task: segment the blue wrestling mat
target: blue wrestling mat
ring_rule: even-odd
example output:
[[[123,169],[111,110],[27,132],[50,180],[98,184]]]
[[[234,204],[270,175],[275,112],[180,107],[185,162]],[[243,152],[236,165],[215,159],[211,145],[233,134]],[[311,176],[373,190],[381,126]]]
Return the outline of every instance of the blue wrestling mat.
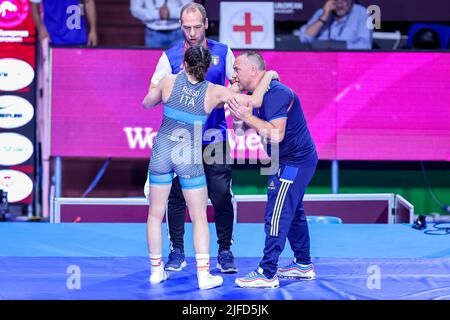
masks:
[[[263,224],[236,224],[233,248],[239,273],[235,274],[225,274],[223,287],[202,291],[197,288],[196,271],[192,243],[192,224],[186,224],[185,244],[188,266],[182,272],[171,272],[169,280],[157,285],[150,285],[148,281],[149,271],[144,224],[117,223],[111,224],[91,223],[85,224],[1,223],[0,228],[0,286],[0,299],[33,299],[128,300],[132,299],[147,300],[307,300],[330,299],[339,300],[362,299],[450,299],[450,236],[432,236],[413,229],[408,225],[310,224],[311,249],[318,279],[310,281],[281,280],[278,289],[242,289],[234,285],[235,278],[253,270],[257,265],[262,254],[264,237]],[[210,224],[211,234],[211,269],[214,274],[217,248],[214,227]],[[281,258],[280,264],[288,263],[292,253],[288,244]],[[71,282],[74,272],[79,275],[78,288]],[[168,241],[165,233],[164,257],[168,254]]]

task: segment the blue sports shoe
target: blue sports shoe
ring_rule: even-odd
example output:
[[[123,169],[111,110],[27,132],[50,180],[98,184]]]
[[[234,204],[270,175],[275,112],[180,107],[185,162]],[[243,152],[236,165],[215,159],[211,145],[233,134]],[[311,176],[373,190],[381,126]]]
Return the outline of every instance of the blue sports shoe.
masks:
[[[272,279],[266,277],[263,273],[263,269],[259,267],[256,271],[251,272],[246,275],[235,280],[236,285],[243,288],[274,288],[279,287],[279,282],[276,274]]]
[[[231,251],[229,250],[221,250],[217,258],[217,263],[216,268],[220,270],[223,273],[235,273],[238,271],[234,263],[234,257]]]
[[[314,280],[316,277],[313,264],[308,264],[304,265],[298,263],[294,260],[289,264],[283,267],[278,268],[277,275],[281,278],[285,278],[303,280]]]
[[[174,248],[170,253],[168,259],[168,260],[165,266],[165,270],[170,271],[181,271],[187,264],[185,260],[185,256],[183,252],[178,248]]]

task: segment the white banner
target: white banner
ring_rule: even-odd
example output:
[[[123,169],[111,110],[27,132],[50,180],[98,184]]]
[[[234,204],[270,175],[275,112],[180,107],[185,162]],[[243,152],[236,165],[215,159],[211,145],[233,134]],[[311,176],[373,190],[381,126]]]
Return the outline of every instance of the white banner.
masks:
[[[274,49],[274,2],[221,2],[220,7],[220,42],[228,45],[232,48],[243,49]]]

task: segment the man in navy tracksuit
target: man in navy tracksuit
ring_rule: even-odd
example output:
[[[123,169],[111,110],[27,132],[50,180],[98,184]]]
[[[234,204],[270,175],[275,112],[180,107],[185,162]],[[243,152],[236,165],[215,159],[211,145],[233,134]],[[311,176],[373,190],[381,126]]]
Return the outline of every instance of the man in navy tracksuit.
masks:
[[[266,149],[271,158],[272,166],[278,161],[278,165],[268,179],[268,200],[265,212],[265,242],[264,255],[256,270],[236,280],[236,284],[241,287],[279,287],[278,277],[293,278],[303,280],[310,280],[315,279],[314,269],[311,262],[309,232],[303,206],[303,198],[306,188],[314,174],[318,160],[315,145],[312,139],[297,95],[288,87],[277,81],[272,81],[268,90],[265,95],[261,108],[254,109],[250,106],[240,106],[235,103],[230,103],[230,109],[235,119],[243,121],[247,127],[255,129],[261,137],[271,142]],[[233,80],[238,82],[240,89],[244,91],[253,91],[265,72],[265,62],[258,52],[248,51],[240,55],[235,61]],[[285,245],[287,237],[294,253],[295,259],[287,266],[277,269],[278,259]]]

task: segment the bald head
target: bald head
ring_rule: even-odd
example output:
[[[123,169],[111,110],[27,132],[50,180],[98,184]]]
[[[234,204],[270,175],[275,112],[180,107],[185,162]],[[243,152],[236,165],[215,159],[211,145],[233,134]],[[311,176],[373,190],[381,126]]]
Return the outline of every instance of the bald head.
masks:
[[[262,56],[258,53],[254,51],[245,51],[238,56],[235,61],[233,67],[234,71],[233,76],[233,80],[237,82],[241,90],[246,91],[254,91],[260,81],[264,75],[266,67],[265,62]]]
[[[254,51],[246,51],[242,53],[238,56],[244,56],[248,59],[248,63],[255,65],[258,70],[261,71],[265,71],[266,69],[266,65],[263,57],[258,52]]]
[[[206,23],[207,15],[206,10],[202,5],[195,2],[191,2],[183,6],[180,12],[180,20],[184,19],[183,18],[183,14],[186,12],[187,13],[194,13],[198,11],[201,15],[203,20],[203,23]]]

